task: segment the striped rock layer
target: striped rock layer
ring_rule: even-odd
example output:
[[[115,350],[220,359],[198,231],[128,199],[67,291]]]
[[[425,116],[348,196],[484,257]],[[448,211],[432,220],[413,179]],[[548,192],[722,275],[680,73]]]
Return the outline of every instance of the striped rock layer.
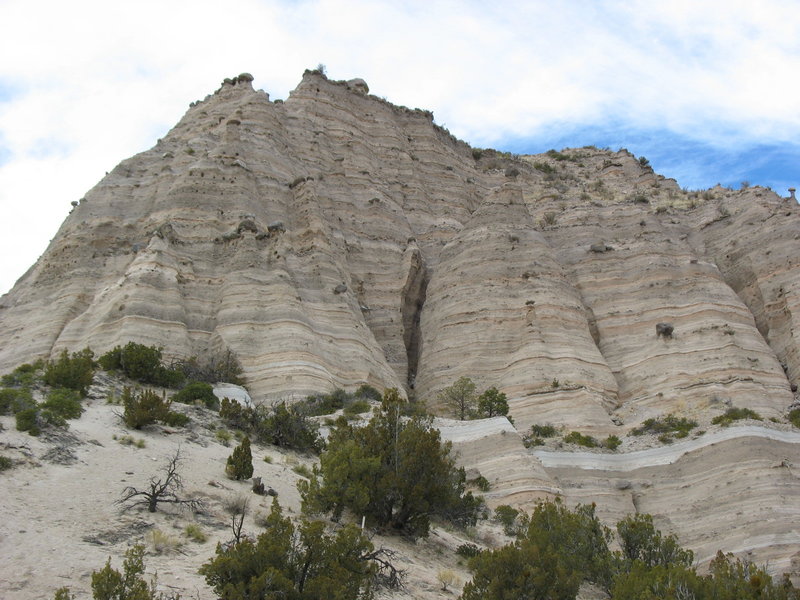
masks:
[[[252,88],[249,76],[237,77],[197,104],[153,148],[122,162],[80,200],[39,260],[0,301],[0,372],[30,360],[88,346],[99,354],[128,341],[161,346],[169,359],[231,350],[239,357],[254,399],[294,398],[339,387],[396,387],[445,415],[436,394],[464,375],[483,389],[494,386],[507,394],[515,426],[491,425],[489,433],[451,433],[465,463],[490,472],[498,483],[491,502],[524,504],[555,493],[583,501],[609,497],[609,515],[642,509],[660,515],[702,554],[730,541],[733,548],[789,566],[793,541],[779,541],[800,528],[798,496],[791,465],[797,442],[746,435],[691,449],[667,465],[640,462],[634,470],[552,463],[522,447],[519,435],[540,422],[601,437],[627,434],[646,419],[671,414],[693,418],[703,427],[730,406],[755,409],[765,420],[783,421],[800,377],[800,327],[800,209],[762,187],[687,193],[627,152],[585,148],[520,157],[470,147],[433,122],[431,112],[395,106],[368,93],[363,82],[334,82],[310,71],[284,102]],[[673,325],[672,336],[657,336],[659,322]],[[756,528],[756,515],[776,526]]]

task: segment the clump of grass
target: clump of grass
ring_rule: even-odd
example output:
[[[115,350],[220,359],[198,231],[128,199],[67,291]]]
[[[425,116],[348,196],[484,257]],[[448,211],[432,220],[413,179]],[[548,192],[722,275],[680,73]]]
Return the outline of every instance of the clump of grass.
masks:
[[[199,525],[193,523],[186,526],[184,532],[187,537],[194,542],[199,543],[203,543],[207,541],[207,536]]]
[[[223,429],[218,429],[215,434],[216,439],[224,446],[228,447],[233,436],[230,431]]]
[[[122,436],[118,438],[116,435],[112,438],[116,440],[121,444],[128,446],[134,446],[138,448],[145,448],[146,444],[144,439],[137,439],[132,436],[128,435]]]
[[[576,431],[572,431],[563,438],[564,442],[591,448],[598,447],[599,443],[594,437],[582,434]]]
[[[272,464],[273,460],[272,456],[268,455],[263,456],[263,460],[265,463]]]
[[[797,408],[790,411],[788,415],[789,422],[795,427],[800,428],[800,408]]]
[[[10,469],[13,465],[13,460],[8,457],[0,455],[0,472]]]
[[[667,415],[662,417],[646,419],[640,427],[632,429],[631,433],[637,436],[649,433],[660,435],[658,439],[664,443],[670,443],[675,438],[683,438],[687,437],[690,431],[698,425],[696,421],[673,415]]]
[[[303,464],[296,464],[292,470],[296,473],[308,479],[310,479],[312,476],[311,470],[307,466]]]
[[[734,407],[727,409],[725,413],[712,419],[712,424],[718,424],[726,427],[738,420],[745,419],[763,420],[761,416],[753,410],[745,408],[739,408]]]
[[[180,547],[181,543],[178,539],[166,533],[159,529],[153,529],[147,534],[146,538],[152,547],[155,554],[169,554],[175,552]]]

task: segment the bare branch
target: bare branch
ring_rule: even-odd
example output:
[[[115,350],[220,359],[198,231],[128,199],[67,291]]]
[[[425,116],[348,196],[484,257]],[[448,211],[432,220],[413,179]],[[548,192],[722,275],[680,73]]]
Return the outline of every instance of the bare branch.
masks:
[[[123,506],[121,510],[125,511],[138,506],[146,506],[149,512],[156,512],[158,503],[167,503],[176,504],[182,507],[187,507],[195,511],[202,509],[203,503],[200,499],[182,498],[178,495],[184,486],[178,470],[181,459],[179,446],[174,455],[170,457],[162,469],[162,476],[151,476],[146,489],[140,490],[132,486],[127,486],[123,491],[120,498],[116,503]]]
[[[386,587],[390,589],[399,589],[403,587],[403,580],[407,571],[396,568],[392,562],[397,554],[395,551],[382,547],[370,552],[362,555],[361,559],[367,561],[374,561],[378,566],[378,570],[375,577],[376,583],[380,586]]]

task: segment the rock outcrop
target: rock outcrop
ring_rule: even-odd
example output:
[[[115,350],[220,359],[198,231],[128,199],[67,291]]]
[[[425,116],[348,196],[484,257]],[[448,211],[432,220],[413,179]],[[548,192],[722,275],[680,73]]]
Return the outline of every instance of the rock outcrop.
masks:
[[[396,387],[436,409],[435,394],[464,375],[484,389],[494,385],[508,395],[516,430],[524,434],[534,423],[550,423],[598,436],[624,436],[648,418],[671,414],[694,418],[703,427],[730,406],[754,409],[764,418],[783,422],[800,378],[797,313],[800,308],[800,210],[763,188],[686,192],[627,152],[586,148],[521,157],[471,148],[434,123],[430,112],[396,106],[371,95],[365,81],[335,82],[309,70],[287,100],[273,102],[246,74],[227,80],[214,94],[197,103],[155,147],[120,163],[74,208],[44,254],[0,302],[0,372],[29,360],[89,346],[98,354],[128,341],[162,346],[167,357],[190,357],[228,348],[239,357],[253,398],[294,398],[339,387]],[[661,514],[702,555],[727,544],[788,566],[791,543],[747,542],[755,517],[780,521],[785,532],[800,526],[794,476],[766,466],[798,453],[796,442],[744,435],[691,451],[670,466],[644,465],[631,474],[620,469],[555,466],[524,448],[517,433],[495,424],[486,431],[444,427],[461,448],[464,465],[488,471],[497,483],[493,499],[525,505],[537,497],[561,493],[581,501],[608,496],[611,515],[639,508]],[[734,507],[718,493],[743,477],[759,482],[740,489],[742,504]],[[748,467],[733,463],[745,443],[753,449]],[[680,499],[691,497],[696,510],[680,511]],[[622,479],[643,493],[620,492]]]

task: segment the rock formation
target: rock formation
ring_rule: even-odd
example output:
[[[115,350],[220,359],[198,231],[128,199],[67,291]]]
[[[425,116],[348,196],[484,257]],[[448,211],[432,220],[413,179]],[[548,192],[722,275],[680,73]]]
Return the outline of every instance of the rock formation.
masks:
[[[704,427],[729,406],[752,408],[766,419],[783,420],[800,378],[798,311],[800,307],[800,210],[767,189],[684,191],[626,151],[613,152],[592,147],[522,157],[471,148],[434,123],[431,112],[395,106],[370,94],[365,81],[336,82],[309,70],[287,100],[273,102],[246,74],[225,81],[216,93],[197,103],[155,147],[120,163],[76,205],[41,258],[0,301],[0,372],[32,359],[90,346],[97,354],[129,341],[162,346],[168,357],[189,357],[228,348],[239,357],[253,398],[294,398],[339,387],[396,387],[436,408],[435,394],[463,375],[507,393],[517,432],[546,422],[598,436],[624,436],[647,419],[672,414],[694,418]],[[773,439],[746,431],[716,444],[698,444],[667,465],[644,461],[629,469],[605,463],[589,467],[549,461],[545,450],[527,451],[512,427],[495,424],[485,430],[442,428],[461,450],[463,463],[496,475],[494,502],[525,504],[542,495],[558,494],[584,501],[608,499],[606,515],[642,510],[657,513],[705,558],[725,546],[789,567],[800,523],[796,476],[774,464],[799,462],[797,438]],[[758,518],[775,524],[751,538]]]

